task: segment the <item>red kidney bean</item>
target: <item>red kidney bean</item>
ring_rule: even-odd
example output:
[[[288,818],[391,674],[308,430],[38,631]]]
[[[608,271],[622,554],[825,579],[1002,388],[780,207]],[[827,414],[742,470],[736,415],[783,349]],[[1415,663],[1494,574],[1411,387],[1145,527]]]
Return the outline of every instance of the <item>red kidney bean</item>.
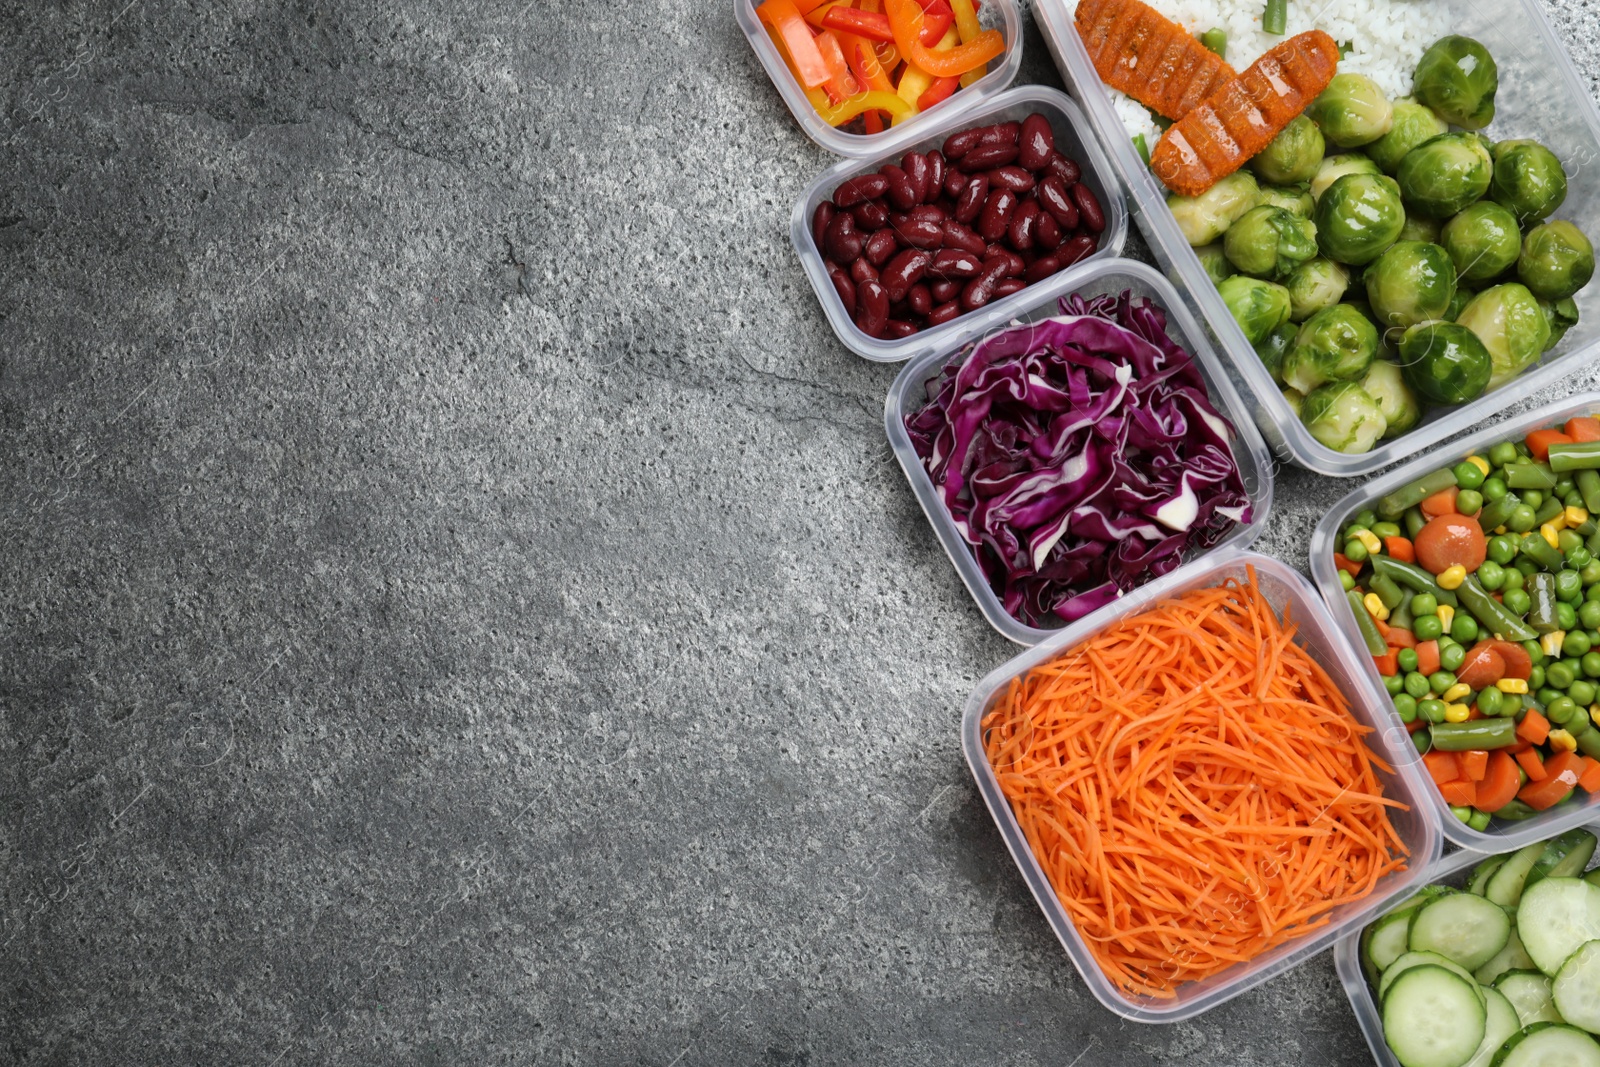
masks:
[[[858,286],[858,299],[859,297],[859,287],[867,282],[880,283],[880,276],[878,270],[862,256],[849,266],[851,276]]]
[[[941,196],[928,206],[936,207],[944,216],[949,217],[953,216],[956,204],[949,197]]]
[[[1009,265],[1003,258],[996,257],[985,263],[981,272],[966,284],[959,299],[964,310],[974,310],[983,306],[993,299],[995,288],[1006,276]]]
[[[1080,182],[1072,187],[1072,195],[1078,207],[1083,227],[1093,234],[1097,234],[1103,231],[1105,222],[1100,205],[1092,190]]]
[[[1065,186],[1069,187],[1079,181],[1081,177],[1081,170],[1074,161],[1058,153],[1052,155],[1047,165],[1051,172],[1062,180]]]
[[[1022,166],[1035,171],[1044,168],[1054,150],[1054,132],[1047,119],[1042,114],[1034,113],[1026,117],[1021,123],[1020,132],[1018,161]]]
[[[855,260],[860,254],[865,238],[855,227],[853,215],[848,212],[839,212],[834,216],[825,233],[824,249],[828,257],[842,264],[848,264]]]
[[[1048,255],[1038,259],[1028,267],[1024,275],[1024,279],[1029,285],[1038,282],[1052,275],[1061,269],[1063,264],[1058,255]]]
[[[924,155],[928,165],[929,200],[934,197],[943,189],[947,171],[944,157],[938,149],[931,149]]]
[[[947,248],[939,250],[935,255],[929,269],[930,273],[946,279],[969,278],[977,275],[981,270],[984,262],[981,256],[963,250]]]
[[[963,172],[951,166],[947,170],[944,177],[943,187],[946,195],[952,198],[959,200],[966,189],[971,179]]]
[[[999,299],[1019,291],[1027,287],[1028,283],[1020,278],[1013,277],[1004,279],[994,288],[993,299]]]
[[[978,146],[966,154],[960,162],[961,169],[970,173],[1002,167],[1013,162],[1018,157],[1018,148],[1015,144],[999,143],[987,143]]]
[[[1018,144],[1021,126],[1018,122],[1013,121],[983,127],[980,140],[980,144]]]
[[[955,300],[959,295],[964,283],[960,280],[952,279],[945,279],[932,282],[929,288],[936,305]]]
[[[946,219],[942,227],[944,247],[964,250],[981,257],[986,249],[986,242],[971,228],[954,219]]]
[[[903,212],[908,210],[920,201],[920,196],[905,171],[893,164],[887,164],[879,170],[887,182],[887,195],[889,202],[895,209]]]
[[[971,128],[951,135],[945,141],[943,147],[943,153],[947,160],[953,162],[959,160],[969,151],[980,143],[986,128]]]
[[[835,204],[840,208],[847,208],[866,200],[882,197],[888,189],[888,180],[881,174],[874,173],[860,175],[845,181],[836,188],[833,198]]]
[[[1042,212],[1036,200],[1029,199],[1022,202],[1013,214],[1007,229],[1007,238],[1012,247],[1018,251],[1028,251],[1034,247],[1037,222]]]
[[[856,325],[869,336],[876,338],[884,335],[889,317],[889,302],[886,292],[877,281],[873,280],[857,285],[857,306],[855,316]]]
[[[863,256],[873,267],[880,267],[892,257],[900,246],[892,230],[880,229],[867,239],[863,249]]]
[[[923,249],[905,249],[892,259],[882,272],[880,280],[891,301],[899,301],[905,298],[911,287],[921,280],[933,258],[933,254]]]
[[[901,168],[906,175],[918,203],[924,202],[929,199],[929,173],[926,159],[923,155],[913,152],[905,155],[901,163]]]
[[[1056,249],[1060,244],[1063,238],[1063,231],[1056,219],[1047,211],[1040,210],[1035,228],[1034,241],[1035,246],[1047,252]]]
[[[1094,252],[1097,245],[1096,239],[1092,236],[1080,234],[1067,243],[1055,254],[1061,261],[1064,266],[1078,262]]]
[[[909,290],[906,297],[906,301],[912,311],[919,316],[925,316],[932,310],[934,303],[929,285],[922,283],[918,283]]]
[[[910,214],[891,216],[890,226],[902,245],[918,248],[937,249],[943,244],[943,220],[930,205]]]
[[[839,266],[828,261],[824,261],[831,280],[839,296],[847,315],[853,315],[856,303],[856,286],[849,273]]]
[[[879,230],[888,223],[888,212],[882,201],[877,200],[863,202],[850,209],[858,228],[869,231]]]
[[[961,305],[959,300],[953,298],[933,308],[926,317],[927,326],[932,327],[941,325],[954,319],[962,313]]]
[[[1036,184],[1033,174],[1021,167],[1013,165],[992,170],[987,174],[992,188],[1006,188],[1019,194],[1033,189]]]
[[[1070,231],[1076,229],[1079,224],[1079,212],[1068,191],[1068,187],[1058,175],[1052,174],[1041,182],[1037,188],[1037,197],[1042,207],[1059,223],[1063,230]]]
[[[956,220],[964,224],[971,224],[978,216],[983,207],[989,192],[989,181],[986,175],[980,174],[973,177],[960,196],[953,214]]]
[[[919,332],[919,328],[916,323],[908,320],[891,318],[886,324],[884,335],[894,339],[901,339]]]
[[[977,223],[976,230],[985,241],[993,242],[999,240],[1006,232],[1011,216],[1018,204],[1018,196],[1009,190],[1001,189],[992,192],[987,198]],[[850,257],[840,255],[835,257],[847,261]]]
[[[1021,276],[1025,271],[1027,264],[1022,256],[998,243],[990,246],[987,250],[985,258],[985,263],[997,258],[1004,260],[1007,264],[1006,276]]]
[[[889,308],[889,316],[891,320],[897,319],[908,320],[914,315],[914,313],[905,299],[891,302]]]
[[[819,204],[814,212],[812,222],[812,233],[815,244],[820,249],[824,246],[826,231],[836,213],[835,205],[830,201],[824,201]]]

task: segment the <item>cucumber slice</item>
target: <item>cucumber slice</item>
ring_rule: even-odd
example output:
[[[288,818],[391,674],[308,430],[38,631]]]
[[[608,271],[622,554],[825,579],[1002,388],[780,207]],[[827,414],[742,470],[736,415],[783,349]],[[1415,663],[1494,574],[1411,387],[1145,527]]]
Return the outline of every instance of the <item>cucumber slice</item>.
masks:
[[[1499,977],[1513,970],[1537,970],[1533,960],[1528,956],[1517,931],[1513,928],[1508,938],[1506,946],[1490,960],[1474,972],[1474,977],[1481,985],[1493,985]]]
[[[1480,967],[1505,947],[1512,929],[1511,920],[1501,907],[1485,898],[1468,893],[1457,893],[1436,900],[1424,906],[1412,917],[1407,944],[1411,950],[1438,952],[1470,971]]]
[[[1469,984],[1476,992],[1481,1004],[1486,1000],[1484,993],[1469,971],[1453,961],[1435,952],[1418,951],[1404,953],[1383,973],[1378,986],[1378,999],[1381,1003],[1397,979],[1406,971],[1419,966],[1437,966],[1450,971],[1467,980]]]
[[[1490,878],[1505,863],[1508,856],[1503,854],[1497,856],[1493,856],[1483,861],[1475,867],[1468,884],[1468,891],[1479,896],[1484,896]]]
[[[1596,837],[1587,830],[1575,829],[1548,841],[1544,851],[1531,869],[1524,886],[1524,892],[1535,883],[1547,877],[1575,877],[1582,874],[1596,848]]]
[[[1519,904],[1529,872],[1542,855],[1546,846],[1543,841],[1526,846],[1510,855],[1489,880],[1486,886],[1485,896],[1496,904],[1513,907]]]
[[[1502,976],[1494,988],[1504,995],[1516,1011],[1520,1021],[1524,1027],[1539,1022],[1559,1022],[1563,1021],[1553,1002],[1549,977],[1538,971],[1514,971]]]
[[[1556,1008],[1567,1022],[1589,1031],[1600,1031],[1600,940],[1589,942],[1573,953],[1563,964],[1552,982],[1552,997]]]
[[[1527,952],[1542,972],[1553,975],[1571,954],[1588,941],[1600,939],[1600,887],[1576,878],[1548,877],[1527,888],[1518,906],[1517,927]]]
[[[1519,1031],[1522,1025],[1514,1009],[1508,1000],[1496,990],[1489,989],[1485,991],[1487,997],[1485,1034],[1477,1052],[1463,1067],[1489,1067],[1505,1042]]]
[[[1494,1067],[1600,1067],[1600,1047],[1590,1035],[1575,1027],[1554,1023],[1541,1023],[1529,1026],[1509,1039],[1493,1062]]]
[[[1600,868],[1596,868],[1583,876],[1584,880],[1592,884],[1600,885]]]
[[[1486,1030],[1487,1009],[1480,1001],[1473,981],[1443,967],[1425,964],[1411,968],[1395,979],[1381,1009],[1385,1039],[1402,1067],[1459,1067],[1472,1057],[1483,1041]]]
[[[1415,912],[1420,909],[1420,905],[1403,911],[1383,917],[1368,927],[1363,939],[1363,963],[1369,982],[1375,984],[1386,969],[1408,950],[1410,923]]]

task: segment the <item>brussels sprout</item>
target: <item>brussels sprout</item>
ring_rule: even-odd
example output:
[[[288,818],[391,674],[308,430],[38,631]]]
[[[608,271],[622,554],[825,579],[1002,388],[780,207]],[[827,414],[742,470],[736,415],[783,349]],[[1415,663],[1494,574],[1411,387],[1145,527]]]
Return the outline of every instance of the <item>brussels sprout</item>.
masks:
[[[1222,244],[1218,242],[1205,245],[1195,249],[1203,269],[1214,285],[1236,273],[1236,269],[1226,257]]]
[[[1451,218],[1441,229],[1441,242],[1454,262],[1459,281],[1480,282],[1496,278],[1514,265],[1521,249],[1521,235],[1515,218],[1510,211],[1493,201],[1485,200],[1470,205]]]
[[[1254,347],[1257,354],[1273,379],[1275,383],[1282,384],[1282,363],[1292,344],[1297,331],[1293,323],[1286,322],[1271,331],[1262,342]]]
[[[1516,267],[1518,279],[1539,298],[1554,301],[1573,296],[1588,283],[1595,271],[1593,248],[1586,236],[1572,223],[1562,220],[1554,220],[1534,227],[1524,238]]]
[[[1396,175],[1407,211],[1438,219],[1448,218],[1483,197],[1490,187],[1493,171],[1493,162],[1482,141],[1471,132],[1459,131],[1440,135],[1411,150],[1401,161]]]
[[[1306,113],[1321,130],[1326,140],[1342,148],[1356,147],[1378,140],[1390,131],[1393,120],[1393,106],[1379,87],[1368,77],[1355,73],[1337,73],[1319,96],[1308,106]]]
[[[1264,205],[1281,208],[1301,218],[1310,219],[1315,208],[1315,201],[1305,186],[1279,186],[1265,185],[1260,188],[1258,206]]]
[[[1474,290],[1458,285],[1447,310],[1443,317],[1450,321],[1456,321],[1461,311],[1476,294]]]
[[[1347,174],[1369,174],[1376,175],[1382,173],[1376,163],[1365,155],[1360,153],[1346,153],[1325,157],[1310,183],[1310,192],[1315,200],[1319,200],[1334,181]]]
[[[1240,170],[1219,180],[1197,197],[1169,196],[1167,203],[1185,237],[1193,247],[1208,244],[1221,237],[1234,222],[1257,203],[1259,192],[1258,184],[1250,171]]]
[[[1363,291],[1358,288],[1350,293],[1342,302],[1343,305],[1352,308],[1378,329],[1381,338],[1384,327],[1366,299]]]
[[[1401,368],[1395,363],[1384,360],[1375,360],[1360,381],[1361,386],[1375,402],[1384,416],[1386,423],[1385,438],[1394,437],[1406,432],[1420,420],[1421,408],[1416,396],[1405,382]]]
[[[1422,241],[1436,244],[1441,243],[1441,224],[1436,220],[1424,218],[1416,215],[1408,214],[1398,240]]]
[[[1508,283],[1483,290],[1462,309],[1457,321],[1475,334],[1489,352],[1492,362],[1492,371],[1487,388],[1494,389],[1519,373],[1545,350],[1550,335],[1550,323],[1531,292],[1522,284]]]
[[[1250,167],[1261,180],[1268,183],[1287,184],[1309,181],[1315,174],[1324,157],[1325,145],[1323,133],[1312,120],[1304,114],[1297,116],[1250,161]]]
[[[1356,454],[1369,452],[1387,429],[1386,420],[1377,403],[1357,381],[1342,381],[1324,385],[1305,395],[1300,412],[1301,421],[1314,438],[1325,446],[1341,453]]]
[[[1312,222],[1277,207],[1257,206],[1248,211],[1231,226],[1224,237],[1224,251],[1230,262],[1243,273],[1279,281],[1286,277],[1298,266],[1315,256],[1317,251],[1315,228]]]
[[[1494,59],[1482,44],[1466,36],[1450,35],[1440,39],[1428,48],[1419,61],[1414,74],[1414,94],[1417,100],[1430,108],[1448,123],[1474,130],[1488,126],[1494,117],[1494,102],[1498,84],[1497,69]]]
[[[1445,249],[1437,244],[1401,241],[1390,246],[1366,270],[1363,276],[1367,298],[1382,325],[1389,327],[1407,327],[1417,323],[1444,317],[1457,284],[1455,267]]]
[[[1405,214],[1398,185],[1395,180],[1383,175],[1354,173],[1341,176],[1332,183],[1318,201],[1314,217],[1317,240],[1323,256],[1350,265],[1361,265],[1371,261],[1396,240],[1404,224]]]
[[[1289,319],[1290,301],[1288,290],[1282,285],[1244,275],[1234,275],[1218,283],[1217,288],[1225,304],[1252,346],[1261,344],[1272,331]]]
[[[1281,390],[1283,398],[1296,418],[1300,417],[1303,409],[1304,397],[1299,391],[1286,387]]]
[[[1560,162],[1550,150],[1536,141],[1523,139],[1499,142],[1492,152],[1494,167],[1489,197],[1510,211],[1523,226],[1547,218],[1564,202],[1567,190],[1567,178]]]
[[[1537,300],[1539,305],[1546,318],[1549,328],[1550,335],[1543,350],[1549,351],[1556,347],[1566,332],[1579,321],[1579,309],[1571,297],[1558,301]]]
[[[1283,364],[1283,382],[1303,392],[1308,392],[1327,382],[1358,378],[1368,370],[1378,348],[1378,329],[1352,306],[1338,303],[1313,315],[1301,326]]]
[[[1382,137],[1365,147],[1365,152],[1383,171],[1392,175],[1396,172],[1402,159],[1409,151],[1435,136],[1448,132],[1448,125],[1427,107],[1408,97],[1395,102],[1393,121],[1389,131]]]
[[[1436,321],[1414,325],[1405,331],[1397,346],[1397,361],[1402,367],[1407,383],[1422,397],[1439,403],[1458,404],[1470,401],[1483,393],[1493,370],[1491,355],[1476,335],[1464,326],[1454,323]]]
[[[1284,283],[1290,294],[1291,302],[1291,321],[1302,322],[1313,314],[1338,303],[1348,288],[1350,279],[1348,270],[1342,265],[1318,256],[1297,268]]]

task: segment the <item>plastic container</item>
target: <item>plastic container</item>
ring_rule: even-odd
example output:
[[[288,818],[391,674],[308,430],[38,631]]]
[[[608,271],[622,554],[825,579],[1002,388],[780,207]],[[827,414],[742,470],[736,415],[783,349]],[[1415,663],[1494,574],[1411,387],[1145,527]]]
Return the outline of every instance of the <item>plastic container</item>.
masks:
[[[1235,527],[1218,545],[1186,554],[1184,567],[1226,548],[1246,549],[1264,528],[1272,501],[1271,458],[1246,409],[1193,317],[1166,278],[1145,264],[1116,258],[1080,263],[1057,276],[1066,285],[1062,292],[1090,296],[1131,290],[1135,296],[1148,297],[1168,312],[1168,334],[1195,354],[1213,404],[1236,426],[1235,457],[1253,507],[1252,521]],[[962,538],[912,445],[904,425],[905,416],[926,403],[925,383],[937,376],[951,354],[982,335],[988,327],[963,331],[943,348],[907,364],[891,387],[886,401],[885,422],[890,445],[937,536],[986,619],[1005,636],[1021,645],[1037,645],[1065,627],[1035,628],[1016,619],[1007,612],[985,578],[967,542]],[[1058,293],[1043,299],[1030,288],[1031,305],[1015,317],[1030,322],[1058,314]],[[1116,609],[1115,602],[1086,618]]]
[[[1363,668],[1357,655],[1309,584],[1298,572],[1276,560],[1256,553],[1226,549],[1199,564],[1171,574],[1127,596],[1113,608],[1081,621],[1010,661],[981,680],[967,703],[962,725],[963,748],[981,794],[1027,884],[1051,926],[1095,997],[1114,1013],[1138,1022],[1176,1022],[1194,1017],[1295,966],[1329,946],[1347,930],[1362,926],[1394,899],[1426,882],[1440,853],[1441,839],[1435,822],[1418,799],[1426,784],[1418,758],[1403,729],[1388,729],[1388,701]],[[1247,566],[1254,566],[1261,589],[1277,612],[1288,608],[1299,628],[1298,642],[1329,674],[1347,698],[1356,719],[1377,729],[1367,737],[1372,750],[1396,769],[1380,776],[1386,795],[1402,800],[1410,808],[1392,811],[1393,825],[1411,854],[1409,868],[1384,875],[1370,897],[1338,907],[1324,927],[1206,979],[1184,984],[1174,999],[1134,998],[1119,991],[1100,970],[1034,857],[987,760],[980,735],[980,722],[995,697],[1011,680],[1118,621],[1170,595],[1216,585],[1229,578],[1247,581]]]
[[[1349,494],[1327,512],[1312,534],[1310,568],[1319,590],[1338,618],[1341,629],[1357,648],[1364,647],[1354,618],[1348,609],[1332,556],[1340,544],[1338,535],[1348,518],[1367,508],[1389,492],[1439,468],[1451,465],[1504,439],[1518,440],[1532,430],[1567,421],[1568,417],[1600,413],[1600,393],[1589,393],[1566,399],[1504,421],[1436,449]],[[1499,852],[1540,840],[1592,819],[1600,808],[1600,794],[1570,800],[1524,821],[1494,820],[1487,832],[1474,831],[1454,817],[1437,789],[1431,786],[1426,791],[1429,805],[1448,839],[1470,850]],[[1375,685],[1382,685],[1371,656],[1363,656],[1364,671]],[[1390,722],[1398,725],[1400,720],[1390,712]]]
[[[1500,388],[1465,406],[1432,409],[1417,428],[1362,455],[1345,455],[1315,442],[1291,410],[1232,318],[1165,205],[1165,191],[1139,158],[1074,28],[1070,11],[1064,0],[1038,0],[1034,14],[1071,94],[1081,103],[1132,195],[1132,209],[1160,265],[1186,292],[1230,358],[1232,372],[1242,378],[1262,432],[1274,450],[1317,472],[1341,477],[1369,473],[1489,420],[1498,411],[1545,390],[1556,380],[1592,362],[1600,335],[1600,285],[1591,285],[1577,296],[1582,318],[1555,351]],[[1493,138],[1535,137],[1559,154],[1570,178],[1568,196],[1555,216],[1576,222],[1592,239],[1600,239],[1600,169],[1590,165],[1600,157],[1600,115],[1536,0],[1483,4],[1468,0],[1427,0],[1448,7],[1450,31],[1479,39],[1495,57],[1499,72],[1496,117],[1486,132]]]
[[[1127,237],[1127,211],[1121,186],[1107,158],[1088,129],[1081,110],[1060,91],[1042,86],[1023,86],[1002,93],[983,106],[923,128],[919,139],[867,162],[848,161],[835,165],[812,182],[795,205],[791,226],[791,240],[832,328],[848,348],[865,358],[883,362],[901,361],[934,351],[949,351],[956,335],[976,335],[993,326],[1008,321],[1032,303],[1064,293],[1067,270],[942,325],[901,339],[874,339],[860,330],[848,314],[823,266],[823,260],[810,231],[814,211],[846,178],[875,171],[887,163],[898,163],[905,152],[939,148],[950,134],[970,127],[1019,120],[1036,111],[1050,119],[1058,151],[1080,163],[1083,182],[1098,196],[1106,222],[1098,250],[1076,266],[1119,255]]]
[[[1360,928],[1354,928],[1335,945],[1334,958],[1336,970],[1376,1063],[1384,1067],[1401,1067],[1384,1039],[1380,1012],[1362,970],[1360,959]],[[1445,882],[1459,887],[1464,883],[1471,868],[1486,858],[1480,853],[1464,849],[1445,856],[1435,863],[1426,883]],[[1581,823],[1591,831],[1600,836],[1600,821]],[[1513,851],[1514,846],[1494,850],[1498,853]],[[1593,859],[1600,862],[1600,852]]]
[[[923,136],[931,126],[940,125],[983,104],[1010,85],[1020,68],[1022,49],[1021,19],[1015,0],[985,0],[977,12],[981,27],[998,29],[1005,39],[1005,51],[989,63],[989,72],[972,85],[954,92],[948,99],[897,126],[891,126],[876,134],[849,133],[829,125],[820,117],[780,55],[756,13],[755,0],[733,0],[736,20],[771,80],[801,128],[821,147],[843,157],[862,158],[899,152]]]

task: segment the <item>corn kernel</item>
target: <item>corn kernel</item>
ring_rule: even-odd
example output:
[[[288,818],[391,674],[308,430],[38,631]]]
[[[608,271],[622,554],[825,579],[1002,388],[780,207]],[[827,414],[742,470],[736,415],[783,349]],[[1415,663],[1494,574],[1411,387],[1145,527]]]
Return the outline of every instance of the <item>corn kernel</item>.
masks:
[[[1544,540],[1549,544],[1551,548],[1559,550],[1558,529],[1553,522],[1547,522],[1541,526],[1539,531]]]
[[[1546,656],[1559,656],[1564,643],[1565,631],[1557,630],[1541,636],[1539,640],[1540,646]]]
[[[1382,542],[1377,536],[1369,530],[1361,530],[1356,532],[1355,537],[1367,550],[1369,554],[1376,555],[1382,552]]]
[[[1513,695],[1522,695],[1529,692],[1529,686],[1527,680],[1515,678],[1503,678],[1495,684],[1502,693]]]
[[[1467,576],[1467,571],[1463,565],[1453,565],[1438,575],[1436,580],[1440,587],[1446,590],[1454,590],[1460,587]]]
[[[1470,713],[1470,707],[1463,703],[1454,703],[1446,706],[1444,713],[1445,722],[1458,723],[1469,721]]]
[[[1564,516],[1568,527],[1575,527],[1580,525],[1588,519],[1588,513],[1585,508],[1574,506],[1565,507]]]
[[[1455,608],[1449,605],[1441,604],[1436,608],[1436,614],[1444,630],[1448,632],[1452,627],[1455,615]]]
[[[1371,615],[1379,621],[1385,621],[1389,616],[1389,610],[1375,593],[1367,593],[1363,600],[1363,604]]]
[[[1503,524],[1496,527],[1494,531],[1495,535],[1504,535],[1507,531],[1507,527]]]
[[[1476,455],[1471,455],[1465,460],[1477,467],[1487,477],[1490,473],[1491,467],[1488,461],[1483,457]]]
[[[1464,683],[1457,683],[1449,688],[1441,695],[1440,699],[1448,704],[1461,702],[1471,694],[1472,690],[1470,686]]]
[[[1589,712],[1591,722],[1597,726],[1600,726],[1600,701],[1590,705]]]
[[[1568,730],[1561,728],[1551,729],[1546,741],[1551,748],[1569,752],[1575,751],[1577,747],[1576,739]]]

